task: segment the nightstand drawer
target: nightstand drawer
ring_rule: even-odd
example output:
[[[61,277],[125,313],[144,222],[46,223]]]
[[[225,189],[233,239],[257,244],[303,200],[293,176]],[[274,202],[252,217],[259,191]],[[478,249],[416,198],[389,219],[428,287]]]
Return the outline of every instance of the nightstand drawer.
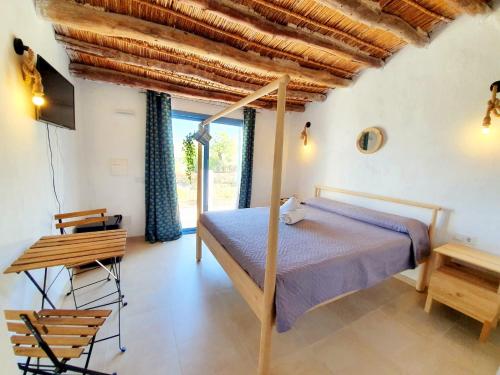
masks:
[[[497,284],[483,277],[471,273],[454,266],[443,266],[432,274],[429,289],[429,293],[432,298],[453,308],[481,322],[494,322],[498,314],[500,303],[500,296],[497,292]]]

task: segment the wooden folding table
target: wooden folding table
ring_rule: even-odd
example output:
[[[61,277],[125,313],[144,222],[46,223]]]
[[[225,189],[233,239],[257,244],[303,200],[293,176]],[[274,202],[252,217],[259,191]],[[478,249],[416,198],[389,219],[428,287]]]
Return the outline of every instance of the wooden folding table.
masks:
[[[53,309],[57,308],[47,295],[48,290],[47,283],[47,270],[51,267],[63,266],[69,268],[95,262],[112,276],[116,285],[116,291],[103,297],[91,301],[85,305],[87,310],[112,304],[118,304],[118,334],[97,341],[118,337],[120,349],[125,352],[125,348],[121,345],[121,307],[126,305],[123,300],[120,283],[121,269],[119,259],[124,256],[127,232],[122,229],[104,231],[61,235],[45,236],[41,238],[28,249],[3,272],[6,274],[23,272],[42,295],[42,310],[46,301]],[[87,306],[92,303],[116,293],[119,295],[116,301],[98,306]],[[29,272],[38,269],[44,269],[44,277],[41,286]],[[100,262],[106,259],[112,259],[113,262],[109,270]]]

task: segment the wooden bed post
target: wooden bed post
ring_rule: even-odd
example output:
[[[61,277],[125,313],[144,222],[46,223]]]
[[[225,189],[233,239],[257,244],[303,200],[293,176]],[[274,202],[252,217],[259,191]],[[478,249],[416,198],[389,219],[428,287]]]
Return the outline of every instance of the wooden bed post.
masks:
[[[433,209],[432,214],[432,220],[429,229],[429,234],[431,254],[429,256],[426,261],[421,264],[416,285],[416,290],[419,292],[424,292],[427,286],[428,281],[429,277],[429,273],[432,267],[431,262],[432,264],[432,252],[434,248],[434,240],[436,229],[437,221],[438,209]]]
[[[277,265],[278,235],[279,223],[279,214],[281,187],[283,149],[285,107],[286,99],[286,87],[290,79],[289,75],[285,75],[280,78],[278,89],[278,94],[274,151],[273,172],[270,213],[269,218],[269,227],[264,284],[264,295],[261,325],[261,329],[258,370],[258,375],[266,375],[269,369],[270,361],[272,337],[272,328],[274,324],[275,313],[274,306]]]
[[[203,148],[202,144],[198,142],[198,150],[197,148],[198,153],[197,162],[198,163],[197,170],[197,219],[196,242],[196,261],[199,262],[201,261],[202,253],[202,243],[199,231],[200,226],[199,225],[200,216],[202,211],[202,189],[203,167]]]

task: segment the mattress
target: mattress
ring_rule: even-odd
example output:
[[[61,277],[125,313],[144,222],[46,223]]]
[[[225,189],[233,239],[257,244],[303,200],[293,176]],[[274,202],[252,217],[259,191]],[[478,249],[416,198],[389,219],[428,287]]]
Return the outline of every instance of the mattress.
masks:
[[[419,221],[322,198],[314,198],[304,203],[306,211],[305,219],[294,225],[279,224],[279,236],[275,303],[276,307],[276,325],[278,332],[288,331],[299,317],[314,306],[345,293],[369,287],[401,271],[415,267],[418,261],[429,254],[430,248],[427,226]],[[263,289],[267,246],[269,208],[262,207],[227,211],[205,212],[199,220],[259,286]]]

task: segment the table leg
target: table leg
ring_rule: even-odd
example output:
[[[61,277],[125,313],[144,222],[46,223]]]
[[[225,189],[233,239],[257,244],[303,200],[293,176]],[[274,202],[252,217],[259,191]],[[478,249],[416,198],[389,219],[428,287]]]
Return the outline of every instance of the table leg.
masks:
[[[42,295],[42,310],[44,307],[45,301],[47,301],[52,308],[55,309],[57,308],[55,306],[49,298],[46,292],[47,269],[46,267],[44,273],[44,277],[43,290],[30,273],[29,271],[24,271],[24,272],[31,281]]]
[[[429,293],[428,293],[424,309],[426,313],[430,313],[432,306],[433,299],[431,294]]]
[[[126,347],[122,345],[121,332],[121,309],[126,306],[127,306],[127,302],[124,301],[124,296],[121,289],[121,264],[119,260],[115,257],[111,266],[111,270],[110,274],[112,274],[115,281],[116,288],[117,290],[111,294],[117,293],[118,297],[116,301],[97,306],[87,307],[87,310],[101,307],[114,304],[118,304],[118,333],[95,341],[96,343],[118,337],[119,344],[119,348],[121,352],[126,352]],[[98,299],[102,299],[102,297]]]
[[[122,346],[121,339],[121,311],[122,305],[126,307],[126,304],[123,299],[124,299],[124,295],[122,295],[121,288],[121,262],[117,262],[117,258],[115,258],[115,270],[117,274],[117,278],[115,280],[118,292],[119,299],[117,300],[119,301],[118,306],[118,331],[119,347],[122,353],[126,351],[126,347]]]
[[[482,342],[486,342],[489,336],[492,329],[492,325],[491,322],[487,321],[483,323],[483,326],[480,335],[479,341]]]

